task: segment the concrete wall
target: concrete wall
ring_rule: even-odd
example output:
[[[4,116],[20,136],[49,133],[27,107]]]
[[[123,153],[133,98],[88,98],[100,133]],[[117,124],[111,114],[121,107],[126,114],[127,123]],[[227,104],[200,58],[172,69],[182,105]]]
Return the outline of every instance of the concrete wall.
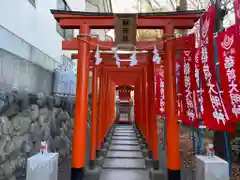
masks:
[[[1,55],[0,62],[2,69],[0,69],[0,78],[1,88],[16,88],[20,90],[26,90],[33,92],[42,91],[46,93],[50,93],[52,88],[51,85],[52,78],[51,73],[58,65],[63,63],[62,55],[69,57],[70,52],[63,52],[61,45],[62,38],[58,33],[56,29],[56,22],[51,13],[50,14],[50,9],[57,9],[57,0],[36,0],[35,6],[30,3],[29,0],[0,0],[0,51]],[[85,0],[66,0],[67,3],[72,10],[79,10],[84,11],[85,7]]]
[[[1,55],[0,62],[5,70],[0,70],[0,80],[1,88],[6,88],[10,89],[15,88],[19,90],[27,90],[34,93],[40,91],[47,93],[50,93],[52,89],[51,85],[52,81],[52,72],[55,68],[64,63],[63,59],[69,58],[72,51],[62,51],[61,43],[63,39],[58,33],[56,29],[56,22],[51,13],[50,14],[50,9],[57,9],[57,0],[50,0],[46,1],[42,0],[35,0],[36,4],[32,5],[28,0],[0,0],[0,43]],[[109,0],[89,0],[85,2],[85,0],[66,0],[67,3],[71,10],[75,11],[102,12],[111,12]],[[95,30],[91,33],[98,34],[101,40],[105,40],[105,30]],[[90,73],[89,86],[90,84],[89,92],[91,92],[91,71]],[[78,30],[75,30],[75,35],[78,34]],[[24,81],[22,77],[25,77]]]
[[[61,45],[62,38],[56,31],[56,22],[50,12],[50,9],[57,9],[57,0],[40,1],[36,1],[36,5],[35,7],[27,0],[0,0],[0,24],[5,28],[12,32],[17,36],[23,39],[30,44],[38,49],[42,51],[54,59],[61,63],[62,48]],[[85,10],[85,0],[69,0],[65,2],[67,2],[69,6],[75,10]],[[5,49],[13,53],[12,49]]]
[[[52,81],[52,72],[49,71],[24,59],[2,49],[0,49],[0,85],[1,89],[5,89],[9,91],[14,90],[12,89],[17,89],[21,91],[27,91],[32,93],[43,92],[49,94],[51,93]]]

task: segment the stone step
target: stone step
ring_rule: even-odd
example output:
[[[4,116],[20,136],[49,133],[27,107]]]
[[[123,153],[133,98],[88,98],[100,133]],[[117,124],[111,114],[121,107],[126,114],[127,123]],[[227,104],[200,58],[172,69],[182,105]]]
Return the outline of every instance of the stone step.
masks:
[[[136,135],[135,131],[133,134],[133,132],[129,133],[124,132],[120,133],[118,132],[114,132],[113,135],[120,136],[136,136]]]
[[[128,151],[140,151],[141,150],[139,145],[130,145],[132,146],[126,145],[111,145],[109,148],[109,150],[113,150]]]
[[[127,158],[131,159],[136,158],[143,158],[143,156],[141,152],[139,151],[110,151],[112,150],[108,151],[107,156],[107,158]]]
[[[117,130],[128,131],[134,131],[136,129],[132,128],[116,128],[113,130]]]
[[[101,174],[99,180],[131,180],[149,180],[149,175],[148,170],[127,170],[119,169],[121,170],[113,169],[104,169]]]
[[[114,133],[113,136],[118,136],[127,137],[125,136],[130,137],[137,137],[136,134],[132,133]]]
[[[131,159],[115,158],[108,158],[106,159],[105,160],[105,161],[103,165],[103,168],[120,169],[144,169],[146,168],[145,164],[145,160],[143,159]]]
[[[112,140],[128,140],[137,141],[137,137],[121,136],[112,136]]]
[[[129,127],[133,128],[135,126],[131,124],[118,124],[114,127],[119,128],[131,128]]]
[[[129,127],[133,128],[133,125],[128,125],[130,124],[126,125],[123,125],[119,124],[115,126],[117,127],[115,128],[129,128]]]
[[[113,134],[114,133],[137,133],[133,130],[114,130]]]
[[[113,145],[138,145],[139,144],[138,141],[129,140],[131,141],[127,140],[112,140],[111,143]]]
[[[122,129],[120,130],[125,129],[127,130],[128,129],[134,129],[134,127],[132,126],[116,126],[115,129]]]

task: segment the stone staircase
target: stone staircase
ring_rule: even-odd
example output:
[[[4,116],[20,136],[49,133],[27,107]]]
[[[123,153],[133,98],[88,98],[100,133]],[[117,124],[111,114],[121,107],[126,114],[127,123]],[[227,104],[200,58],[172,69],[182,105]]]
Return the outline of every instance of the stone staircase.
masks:
[[[145,160],[143,155],[141,151],[137,136],[136,131],[133,125],[116,125],[113,130],[112,136],[106,157],[103,166],[102,171],[100,175],[100,180],[149,180],[149,172],[145,164]]]

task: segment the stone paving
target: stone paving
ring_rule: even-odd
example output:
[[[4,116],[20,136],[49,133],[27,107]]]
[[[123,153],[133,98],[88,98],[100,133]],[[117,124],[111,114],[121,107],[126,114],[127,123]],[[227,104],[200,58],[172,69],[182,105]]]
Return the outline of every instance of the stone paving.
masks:
[[[123,180],[121,179],[130,180],[149,180],[149,173],[146,167],[144,158],[139,145],[137,141],[137,137],[134,129],[130,124],[129,126],[125,125],[117,125],[114,131],[111,143],[104,163],[102,172],[100,175],[100,180]]]

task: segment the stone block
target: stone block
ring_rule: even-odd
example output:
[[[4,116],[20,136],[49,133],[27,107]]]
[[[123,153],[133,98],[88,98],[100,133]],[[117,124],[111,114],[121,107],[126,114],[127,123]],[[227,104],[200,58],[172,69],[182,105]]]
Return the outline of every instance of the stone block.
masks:
[[[149,154],[148,149],[144,149],[143,148],[142,153],[144,157],[148,157],[148,152]]]
[[[148,157],[146,157],[145,160],[146,168],[152,168],[153,166],[153,160]]]
[[[138,139],[142,138],[142,135],[138,133],[136,133],[136,135]]]
[[[84,180],[99,180],[100,175],[101,171],[101,168],[98,166],[93,169],[85,168],[85,171]]]
[[[164,171],[160,169],[154,170],[156,169],[151,168],[149,172],[149,176],[151,180],[164,180],[165,178]]]
[[[103,148],[99,151],[101,151],[101,155],[104,157],[106,157],[108,150],[109,149]]]
[[[109,139],[112,139],[112,136],[114,135],[110,134],[106,137]]]
[[[103,163],[104,165],[104,160],[105,160],[103,156],[101,156],[97,158],[96,161],[96,165],[102,167]]]
[[[108,149],[110,145],[110,143],[106,142],[103,144],[103,148]]]
[[[139,144],[144,144],[145,143],[143,138],[139,138],[138,140]]]
[[[145,144],[140,144],[140,149],[143,150],[147,148],[147,145]]]
[[[111,142],[112,141],[112,137],[107,137],[106,141],[104,142]]]

